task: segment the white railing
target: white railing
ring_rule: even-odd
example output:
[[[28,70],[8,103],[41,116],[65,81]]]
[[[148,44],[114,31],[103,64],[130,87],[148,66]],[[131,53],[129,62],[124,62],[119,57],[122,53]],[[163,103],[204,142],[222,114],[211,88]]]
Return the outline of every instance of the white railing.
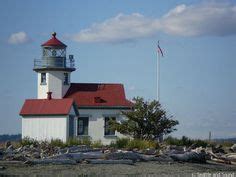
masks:
[[[34,69],[45,68],[73,68],[71,69],[75,68],[75,64],[74,59],[64,59],[66,58],[62,59],[61,58],[59,59],[34,59]]]

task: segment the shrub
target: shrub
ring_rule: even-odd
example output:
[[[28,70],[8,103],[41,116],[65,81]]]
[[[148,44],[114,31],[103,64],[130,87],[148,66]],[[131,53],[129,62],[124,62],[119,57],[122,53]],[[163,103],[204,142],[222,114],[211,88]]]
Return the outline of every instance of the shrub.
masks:
[[[180,146],[186,146],[188,147],[192,145],[193,144],[194,144],[198,147],[203,146],[201,147],[206,147],[208,143],[208,142],[203,140],[197,139],[196,140],[188,138],[189,137],[184,136],[180,139],[171,137],[172,136],[168,136],[164,141],[167,143],[165,144]]]
[[[116,142],[116,148],[123,148],[127,147],[127,146],[130,141],[130,139],[126,138],[119,138]]]
[[[138,139],[134,139],[130,141],[129,141],[127,145],[127,148],[132,149],[136,148],[139,149],[155,148],[157,148],[158,144],[156,142],[152,141],[142,140]]]
[[[80,140],[76,138],[69,138],[67,142],[66,141],[66,146],[80,145],[82,144]]]
[[[67,145],[64,143],[59,139],[52,139],[50,143],[51,146],[64,147]]]
[[[28,137],[23,138],[20,142],[20,144],[23,146],[30,145],[34,145],[39,144],[37,140],[32,139]]]
[[[79,138],[80,144],[81,145],[85,145],[89,146],[93,143],[92,142],[90,137],[82,137],[84,138]]]
[[[91,144],[92,143],[90,138],[88,137],[85,137],[81,138],[69,138],[69,139],[66,144],[67,146],[80,145],[85,145],[90,146]]]
[[[99,148],[103,147],[103,143],[102,145],[101,140],[97,140],[99,141],[94,141],[91,146],[94,148]]]

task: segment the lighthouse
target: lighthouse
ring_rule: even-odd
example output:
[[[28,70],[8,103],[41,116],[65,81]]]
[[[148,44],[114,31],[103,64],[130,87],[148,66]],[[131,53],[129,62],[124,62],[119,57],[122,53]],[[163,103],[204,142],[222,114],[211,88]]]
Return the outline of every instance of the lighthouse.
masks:
[[[53,31],[51,38],[41,45],[42,51],[42,55],[40,59],[35,59],[33,69],[37,74],[37,99],[26,99],[20,112],[20,116],[22,117],[22,138],[29,138],[41,141],[50,141],[54,139],[59,139],[65,142],[72,138],[80,139],[87,138],[93,141],[101,141],[102,144],[107,145],[119,138],[126,137],[126,136],[117,131],[111,130],[109,123],[110,120],[115,120],[121,122],[127,118],[122,114],[122,111],[129,111],[133,108],[133,103],[126,99],[124,87],[122,83],[71,83],[71,73],[75,71],[74,58],[72,54],[67,57],[66,52],[67,46],[58,39],[56,33]],[[106,71],[98,71],[102,73]]]
[[[53,32],[52,35],[51,39],[41,45],[42,49],[42,55],[41,59],[35,59],[34,62],[34,66],[33,70],[38,73],[37,74],[37,97],[38,99],[42,99],[47,98],[47,93],[51,91],[53,98],[63,98],[70,86],[71,74],[71,72],[75,71],[74,60],[74,59],[73,55],[69,55],[68,59],[66,55],[66,50],[67,46],[59,40],[58,40],[56,36],[56,32]]]

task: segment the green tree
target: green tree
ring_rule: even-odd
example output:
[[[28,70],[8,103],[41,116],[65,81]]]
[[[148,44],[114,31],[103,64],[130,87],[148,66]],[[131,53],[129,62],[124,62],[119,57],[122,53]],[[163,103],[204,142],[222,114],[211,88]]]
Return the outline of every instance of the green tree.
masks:
[[[162,108],[160,103],[159,102],[155,100],[150,102],[148,101],[144,101],[144,99],[140,97],[137,97],[133,99],[134,103],[133,110],[131,111],[123,111],[122,114],[126,116],[127,119],[121,122],[114,121],[110,121],[110,125],[111,129],[116,130],[123,134],[132,136],[134,138],[148,140],[153,140],[157,139],[160,135],[164,134],[168,134],[176,130],[174,127],[178,124],[178,121],[172,119],[172,116],[167,116],[167,115],[166,111]]]

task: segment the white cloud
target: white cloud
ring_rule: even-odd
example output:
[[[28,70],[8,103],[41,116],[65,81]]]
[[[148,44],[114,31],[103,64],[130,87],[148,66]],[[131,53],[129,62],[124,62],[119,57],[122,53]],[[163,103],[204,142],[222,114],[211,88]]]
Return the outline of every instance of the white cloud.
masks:
[[[120,42],[132,40],[139,38],[145,37],[149,35],[155,34],[156,29],[155,25],[155,20],[153,20],[146,18],[142,15],[137,13],[136,13],[129,15],[119,14],[115,17],[107,20],[101,23],[95,24],[93,24],[90,28],[82,30],[77,34],[71,37],[76,41],[83,42]]]
[[[86,29],[81,30],[80,32],[72,36],[71,35],[71,39],[79,42],[123,42],[135,40],[140,38],[151,37],[156,35],[161,32],[163,32],[171,35],[186,36],[217,36],[236,35],[236,5],[231,4],[227,3],[217,3],[206,3],[195,5],[187,6],[184,4],[179,5],[171,10],[160,18],[152,19],[153,18],[148,18],[138,13],[134,13],[129,15],[119,14],[112,18],[108,19],[101,23],[97,23]]]
[[[8,40],[8,43],[11,44],[21,44],[30,42],[30,39],[25,32],[19,32],[11,34]]]
[[[202,4],[193,6],[180,5],[170,11],[164,16],[160,20],[161,31],[172,35],[189,36],[207,36],[205,35],[214,36],[236,35],[236,6],[231,4],[223,3],[206,3]]]

